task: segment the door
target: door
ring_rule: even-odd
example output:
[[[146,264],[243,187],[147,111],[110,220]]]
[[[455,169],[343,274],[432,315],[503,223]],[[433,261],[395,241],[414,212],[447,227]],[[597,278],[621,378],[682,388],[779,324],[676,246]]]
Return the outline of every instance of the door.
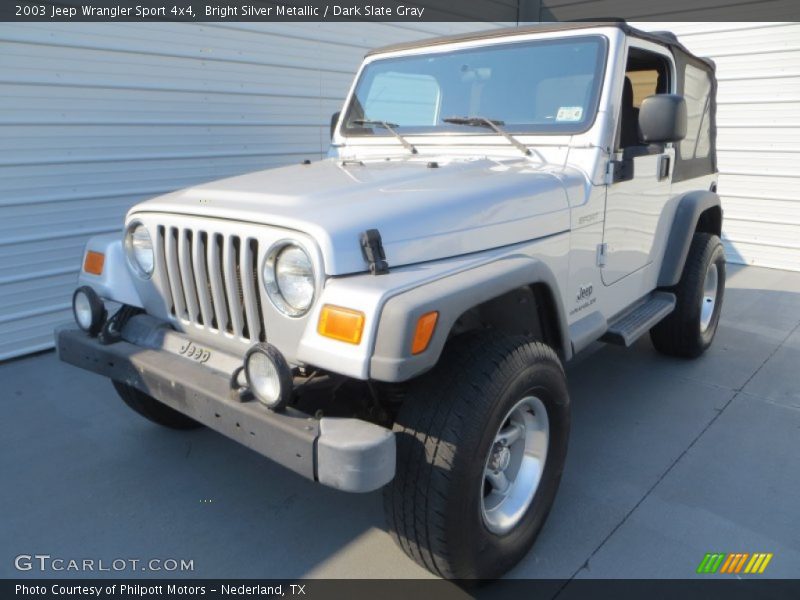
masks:
[[[670,195],[672,170],[674,163],[674,148],[670,145],[647,145],[641,141],[638,129],[638,110],[643,98],[658,93],[667,93],[672,90],[673,73],[671,57],[633,46],[629,50],[625,79],[621,95],[620,114],[617,131],[613,181],[607,188],[606,210],[603,243],[604,265],[602,269],[602,280],[605,285],[610,285],[648,265],[651,261],[659,219]]]

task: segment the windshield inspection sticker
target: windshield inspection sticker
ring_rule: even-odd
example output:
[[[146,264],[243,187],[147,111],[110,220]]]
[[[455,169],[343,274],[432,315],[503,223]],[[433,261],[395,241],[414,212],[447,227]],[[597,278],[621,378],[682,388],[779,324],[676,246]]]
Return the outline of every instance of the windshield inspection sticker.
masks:
[[[558,121],[565,121],[569,122],[580,121],[582,117],[583,108],[580,106],[568,106],[566,107],[560,107],[557,114],[556,119]]]

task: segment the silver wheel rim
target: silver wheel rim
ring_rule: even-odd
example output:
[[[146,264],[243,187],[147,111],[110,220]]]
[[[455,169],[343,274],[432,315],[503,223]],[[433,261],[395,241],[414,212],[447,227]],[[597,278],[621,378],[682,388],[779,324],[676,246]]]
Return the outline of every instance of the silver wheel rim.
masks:
[[[529,507],[539,486],[546,461],[549,442],[549,424],[546,410],[541,400],[533,396],[526,396],[511,409],[503,420],[490,448],[485,462],[481,493],[481,511],[484,524],[493,533],[502,534],[511,530],[519,523]]]
[[[718,288],[718,271],[716,263],[711,263],[707,271],[704,282],[701,303],[700,324],[701,332],[705,333],[710,326],[716,305]]]

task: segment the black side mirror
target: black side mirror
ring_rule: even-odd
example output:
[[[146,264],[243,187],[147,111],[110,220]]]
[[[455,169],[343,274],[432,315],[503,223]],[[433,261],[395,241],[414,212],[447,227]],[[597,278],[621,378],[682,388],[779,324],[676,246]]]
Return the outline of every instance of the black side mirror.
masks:
[[[682,96],[674,94],[657,94],[645,98],[642,102],[639,113],[639,127],[642,139],[645,143],[658,143],[677,142],[685,138],[687,130],[687,109],[685,100]]]
[[[341,114],[339,110],[331,115],[330,126],[330,138],[332,139]]]

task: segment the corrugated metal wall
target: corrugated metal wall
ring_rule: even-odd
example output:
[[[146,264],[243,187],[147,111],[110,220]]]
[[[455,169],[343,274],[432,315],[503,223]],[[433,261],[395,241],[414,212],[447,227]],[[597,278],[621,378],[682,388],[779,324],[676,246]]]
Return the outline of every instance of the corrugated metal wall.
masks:
[[[143,199],[191,184],[324,155],[327,150],[330,115],[339,108],[357,66],[367,49],[390,43],[487,27],[476,23],[370,24],[328,23],[281,24],[2,23],[0,31],[0,360],[51,347],[53,326],[70,319],[69,306],[84,243],[89,235],[119,230],[126,208]]]
[[[83,245],[90,234],[118,230],[127,207],[145,198],[194,183],[323,155],[327,145],[329,116],[340,104],[355,69],[366,49],[386,43],[486,27],[475,23],[379,24],[312,23],[308,24],[78,24],[4,24],[0,26],[0,360],[50,347],[52,327],[69,318],[69,302]],[[642,23],[642,28],[673,29],[692,50],[716,59],[719,67],[719,112],[720,188],[726,209],[725,242],[731,261],[800,270],[800,79],[800,24],[734,24]]]
[[[718,153],[720,174],[719,187],[725,213],[723,236],[728,258],[732,262],[795,270],[800,270],[800,23],[639,23],[641,28],[673,30],[685,45],[695,53],[713,58],[717,65],[718,89]]]

